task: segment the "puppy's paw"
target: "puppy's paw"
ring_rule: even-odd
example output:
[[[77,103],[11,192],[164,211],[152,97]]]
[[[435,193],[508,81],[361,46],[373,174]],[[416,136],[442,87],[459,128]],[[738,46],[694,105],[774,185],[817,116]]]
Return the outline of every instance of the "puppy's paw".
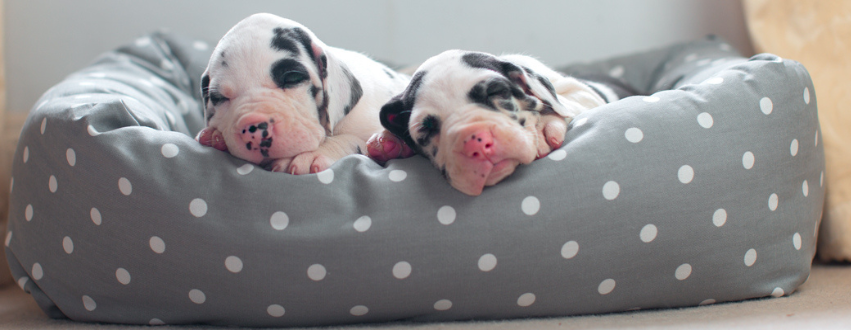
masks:
[[[385,129],[382,132],[374,134],[367,142],[367,152],[368,156],[380,164],[383,164],[392,159],[407,158],[414,155],[414,151],[402,140]]]
[[[538,140],[537,144],[538,150],[538,159],[547,156],[552,151],[562,146],[567,129],[567,122],[563,117],[555,115],[547,115],[542,117],[537,126],[538,132]]]
[[[229,149],[225,143],[222,133],[218,129],[214,128],[206,127],[200,131],[196,137],[196,141],[197,141],[202,145],[212,147],[218,150],[222,151],[226,151]]]
[[[335,160],[328,156],[316,151],[306,152],[294,157],[287,167],[286,173],[295,175],[301,175],[321,172],[329,168]]]

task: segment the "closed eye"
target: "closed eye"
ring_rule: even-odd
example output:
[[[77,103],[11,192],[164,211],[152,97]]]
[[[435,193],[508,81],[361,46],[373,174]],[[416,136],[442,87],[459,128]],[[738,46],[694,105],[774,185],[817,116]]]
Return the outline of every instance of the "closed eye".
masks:
[[[420,146],[424,147],[428,145],[430,141],[434,136],[439,134],[441,126],[441,120],[436,116],[432,115],[428,115],[422,120],[416,129],[419,136],[416,141]]]
[[[211,91],[209,95],[210,101],[212,102],[213,106],[215,106],[228,101],[231,100],[220,93],[215,91]]]

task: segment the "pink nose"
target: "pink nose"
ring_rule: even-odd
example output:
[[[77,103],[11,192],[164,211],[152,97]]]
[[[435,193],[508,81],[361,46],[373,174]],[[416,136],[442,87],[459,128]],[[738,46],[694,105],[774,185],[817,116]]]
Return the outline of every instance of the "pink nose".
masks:
[[[464,153],[467,157],[478,160],[486,160],[493,153],[494,147],[494,141],[493,136],[488,130],[483,130],[481,131],[477,131],[465,139],[464,144]]]
[[[241,140],[247,150],[259,150],[264,157],[268,156],[268,150],[271,146],[273,141],[271,132],[273,128],[274,120],[264,117],[250,116],[240,120],[237,135]]]

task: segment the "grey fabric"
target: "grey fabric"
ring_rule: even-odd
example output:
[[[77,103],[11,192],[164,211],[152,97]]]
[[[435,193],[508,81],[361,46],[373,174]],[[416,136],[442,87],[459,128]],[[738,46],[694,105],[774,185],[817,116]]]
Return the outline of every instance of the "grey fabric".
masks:
[[[545,158],[519,168],[511,177],[474,198],[453,190],[427,161],[421,157],[391,161],[385,168],[360,155],[347,157],[317,175],[294,176],[267,172],[216,150],[198,145],[191,137],[203,124],[196,85],[211,48],[174,35],[154,34],[108,55],[51,89],[34,108],[22,132],[14,162],[9,231],[5,239],[11,270],[19,283],[49,315],[83,321],[137,324],[204,324],[258,326],[321,325],[399,320],[436,321],[567,315],[686,306],[790,294],[807,278],[815,248],[815,235],[824,198],[823,177],[824,161],[812,81],[801,64],[766,54],[745,60],[721,40],[707,39],[615,59],[563,68],[570,73],[605,74],[621,78],[653,95],[633,97],[586,112],[572,122],[563,147]]]

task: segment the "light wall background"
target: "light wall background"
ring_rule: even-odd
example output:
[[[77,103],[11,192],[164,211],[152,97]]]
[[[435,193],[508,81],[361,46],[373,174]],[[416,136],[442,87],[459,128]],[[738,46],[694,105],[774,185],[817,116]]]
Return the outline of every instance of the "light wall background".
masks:
[[[307,26],[327,44],[366,53],[376,58],[400,65],[416,64],[447,49],[457,48],[498,53],[522,53],[535,56],[552,66],[613,56],[650,49],[714,34],[721,36],[747,56],[753,52],[746,29],[741,0],[388,0],[313,0],[291,1],[251,0],[5,0],[4,24],[7,85],[7,110],[15,112],[28,111],[42,93],[71,73],[87,65],[99,54],[129,42],[149,32],[163,29],[208,41],[211,46],[235,23],[253,13],[268,12],[295,20]]]

